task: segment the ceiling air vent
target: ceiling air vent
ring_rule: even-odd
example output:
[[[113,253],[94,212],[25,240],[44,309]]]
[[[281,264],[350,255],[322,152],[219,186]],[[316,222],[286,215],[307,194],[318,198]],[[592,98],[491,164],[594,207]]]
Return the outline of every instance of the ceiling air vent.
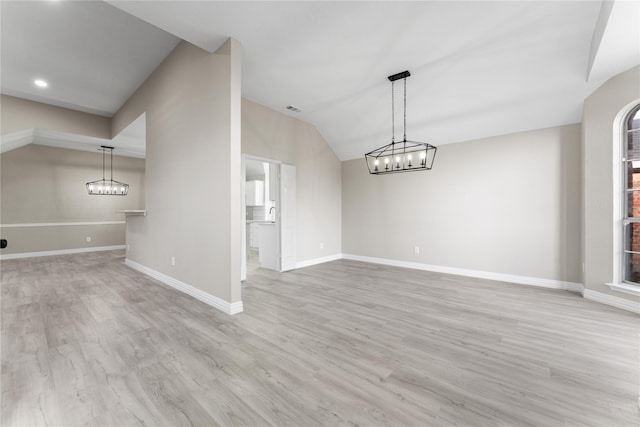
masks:
[[[291,111],[293,112],[300,113],[301,111],[300,109],[294,106],[290,105],[286,106],[286,109]]]

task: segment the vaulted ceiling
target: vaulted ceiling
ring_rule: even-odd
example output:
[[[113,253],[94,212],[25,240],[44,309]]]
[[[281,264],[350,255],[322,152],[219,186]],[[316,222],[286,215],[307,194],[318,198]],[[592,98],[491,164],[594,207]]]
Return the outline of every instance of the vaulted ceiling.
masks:
[[[242,83],[244,97],[314,124],[341,160],[352,159],[391,141],[391,87],[386,76],[408,69],[413,74],[407,81],[408,137],[438,145],[534,129],[579,122],[584,98],[610,77],[640,63],[640,8],[638,2],[569,1],[565,2],[377,2],[251,2],[127,1],[91,2],[55,1],[1,2],[1,93],[108,116],[114,114],[181,39],[213,52],[230,36],[243,44]],[[35,78],[45,78],[50,84],[45,90],[32,85]],[[295,114],[284,108],[291,104],[303,110]]]

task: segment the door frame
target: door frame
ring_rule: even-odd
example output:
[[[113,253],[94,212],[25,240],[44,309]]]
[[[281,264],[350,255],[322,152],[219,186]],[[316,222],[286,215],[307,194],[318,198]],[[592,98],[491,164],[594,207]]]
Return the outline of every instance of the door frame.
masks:
[[[246,262],[248,249],[246,243],[246,234],[247,230],[246,215],[246,161],[250,160],[271,163],[269,164],[278,167],[278,188],[281,188],[281,166],[283,162],[278,160],[257,156],[246,154],[241,154],[241,218],[242,230],[241,234],[242,238],[241,269],[241,281],[246,280],[247,274]],[[283,264],[282,237],[282,194],[278,194],[276,216],[276,223],[278,239],[277,249],[279,262],[278,267],[280,272]]]

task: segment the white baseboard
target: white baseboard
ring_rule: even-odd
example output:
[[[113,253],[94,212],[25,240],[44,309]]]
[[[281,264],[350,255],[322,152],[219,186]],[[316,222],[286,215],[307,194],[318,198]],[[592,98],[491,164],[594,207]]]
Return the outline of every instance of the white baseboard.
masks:
[[[130,267],[151,277],[165,284],[191,296],[227,314],[236,314],[243,311],[243,305],[242,301],[231,303],[178,280],[162,273],[128,259],[126,259],[125,264]]]
[[[115,245],[113,246],[107,246],[93,247],[81,248],[58,250],[34,252],[7,254],[0,255],[0,260],[5,260],[25,258],[40,257],[47,256],[71,254],[91,252],[125,249],[127,245]]]
[[[585,289],[583,293],[584,298],[604,304],[636,313],[636,314],[640,314],[640,301],[633,301],[599,292],[588,289]]]
[[[514,283],[577,292],[581,293],[583,289],[583,285],[579,283],[561,281],[550,279],[545,279],[523,276],[481,271],[460,268],[441,266],[411,262],[388,259],[346,254],[342,254],[344,259],[394,266],[421,270],[449,274],[472,277]]]
[[[303,261],[299,262],[296,263],[296,268],[302,268],[311,266],[323,263],[337,260],[342,259],[343,255],[341,254],[335,254],[329,256],[313,259]]]

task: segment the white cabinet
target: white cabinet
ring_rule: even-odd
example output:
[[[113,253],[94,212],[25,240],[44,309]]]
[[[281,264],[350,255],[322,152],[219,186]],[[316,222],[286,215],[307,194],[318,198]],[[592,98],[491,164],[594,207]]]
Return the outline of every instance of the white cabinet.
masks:
[[[280,270],[279,265],[279,257],[277,227],[275,223],[267,222],[260,222],[258,226],[259,254],[259,261],[261,267],[278,271]]]
[[[246,202],[246,206],[264,206],[264,181],[258,180],[252,180],[246,182],[246,188],[245,192]]]
[[[258,224],[254,223],[249,223],[248,225],[249,231],[248,236],[249,234],[249,242],[248,247],[251,249],[256,249],[259,247],[258,230]]]

